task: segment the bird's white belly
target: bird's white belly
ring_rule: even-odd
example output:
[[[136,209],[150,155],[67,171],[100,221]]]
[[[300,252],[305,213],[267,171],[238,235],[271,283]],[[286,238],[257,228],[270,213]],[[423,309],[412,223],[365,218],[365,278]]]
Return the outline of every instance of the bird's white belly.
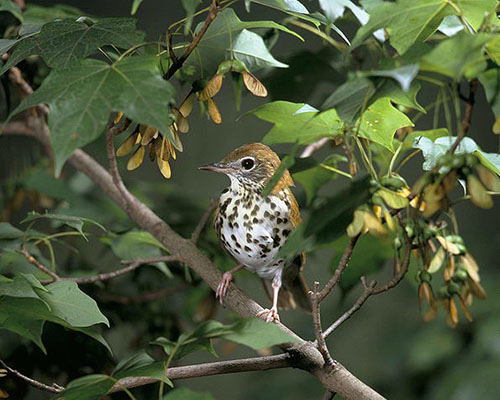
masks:
[[[259,196],[252,199],[250,208],[245,203],[245,199],[237,196],[230,190],[221,196],[220,201],[219,218],[217,222],[220,233],[219,237],[227,251],[240,263],[263,278],[271,279],[278,269],[282,267],[283,259],[277,259],[279,249],[284,243],[293,226],[289,218],[288,207],[285,201],[276,196],[269,196],[265,200]]]

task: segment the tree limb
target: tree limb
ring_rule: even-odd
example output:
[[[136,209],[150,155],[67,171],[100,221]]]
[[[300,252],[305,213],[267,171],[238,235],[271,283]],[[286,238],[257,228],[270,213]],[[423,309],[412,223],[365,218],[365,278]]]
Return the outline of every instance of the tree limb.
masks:
[[[25,247],[24,244],[19,251],[27,260],[30,263],[43,272],[53,278],[47,283],[52,283],[52,282],[61,280],[61,278],[53,271],[46,267],[32,256]]]
[[[319,139],[318,141],[317,141],[308,145],[302,152],[300,155],[300,158],[306,158],[312,155],[312,154],[320,149],[330,141],[332,139],[324,137],[326,138]]]
[[[172,64],[168,70],[166,74],[165,79],[170,79],[174,75],[176,71],[180,69],[186,60],[199,43],[206,32],[210,25],[216,17],[219,10],[219,0],[212,0],[212,2],[207,16],[203,26],[193,39],[191,43],[182,55],[181,57],[174,59]]]
[[[327,365],[332,369],[335,363],[330,354],[327,346],[325,340],[322,330],[320,311],[319,288],[319,282],[314,282],[314,290],[309,292],[310,297],[312,305],[313,325],[315,334],[319,349]]]
[[[172,380],[233,373],[256,371],[262,371],[272,369],[292,367],[294,362],[292,357],[288,353],[283,354],[235,360],[223,361],[186,366],[172,367],[167,369],[165,376]],[[129,377],[119,380],[113,387],[109,393],[121,391],[125,388],[131,388],[157,382],[159,380],[149,377]]]
[[[28,377],[14,369],[8,366],[4,361],[0,359],[0,364],[8,371],[19,378],[25,381],[35,388],[39,389],[53,393],[61,393],[64,389],[64,387],[60,386],[55,383],[49,386],[32,378]]]

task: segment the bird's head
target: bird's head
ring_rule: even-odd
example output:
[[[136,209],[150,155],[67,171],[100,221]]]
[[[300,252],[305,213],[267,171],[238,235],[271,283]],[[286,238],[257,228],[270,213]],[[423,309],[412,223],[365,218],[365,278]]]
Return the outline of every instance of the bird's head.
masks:
[[[200,169],[213,171],[225,174],[230,177],[233,182],[233,178],[245,186],[250,185],[263,187],[275,173],[281,162],[276,153],[271,150],[268,146],[258,143],[253,143],[244,145],[234,150],[218,162],[201,166]],[[293,182],[288,171],[285,171],[280,180],[277,186],[281,188],[291,186],[293,186]]]

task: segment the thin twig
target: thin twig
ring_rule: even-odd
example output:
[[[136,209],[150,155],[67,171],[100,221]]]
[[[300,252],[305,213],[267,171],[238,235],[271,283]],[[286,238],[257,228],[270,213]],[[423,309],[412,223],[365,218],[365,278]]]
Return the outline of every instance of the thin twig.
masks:
[[[300,158],[306,158],[312,155],[312,154],[320,149],[328,143],[331,139],[329,138],[322,138],[315,142],[310,144],[304,149],[300,155]]]
[[[200,42],[202,38],[211,24],[216,17],[219,10],[219,0],[212,0],[212,2],[207,16],[203,26],[193,39],[191,43],[182,55],[182,56],[174,60],[172,64],[168,70],[165,77],[168,80],[174,75],[176,71],[180,69],[186,60],[192,52]]]
[[[180,257],[171,255],[167,255],[167,256],[154,257],[148,258],[142,258],[127,260],[121,260],[122,265],[123,264],[132,264],[139,263],[140,265],[145,264],[151,264],[161,262],[165,262],[182,261]]]
[[[343,272],[347,266],[350,260],[356,244],[360,236],[360,233],[350,239],[349,243],[346,248],[337,268],[334,273],[332,277],[327,283],[323,289],[319,293],[318,302],[320,302],[331,292],[338,282]]]
[[[333,368],[336,363],[331,356],[328,349],[323,335],[321,323],[320,307],[320,303],[319,282],[314,282],[314,290],[309,292],[311,300],[312,306],[313,326],[318,346],[318,348],[324,359],[326,364],[329,368]]]
[[[190,286],[188,283],[185,283],[176,287],[160,289],[153,291],[147,292],[137,296],[121,296],[108,294],[104,292],[98,295],[100,300],[106,302],[113,302],[118,303],[123,305],[140,304],[149,302],[153,302],[160,299],[167,297],[180,291]]]
[[[453,154],[463,139],[466,135],[470,127],[471,119],[472,115],[473,107],[475,103],[475,95],[479,82],[477,79],[472,79],[469,84],[469,94],[468,98],[464,98],[463,94],[461,97],[466,102],[465,109],[465,114],[462,120],[461,125],[461,129],[455,141],[451,147],[448,152],[451,154]]]
[[[10,367],[2,360],[0,360],[0,364],[7,370],[14,375],[23,380],[27,382],[32,386],[39,389],[53,393],[61,393],[65,388],[55,383],[49,386],[32,378],[26,376],[14,369]]]
[[[364,289],[363,292],[351,308],[347,311],[325,330],[323,334],[323,338],[329,337],[328,336],[343,323],[351,317],[355,312],[359,310],[368,298],[373,294],[373,290],[376,285],[376,281],[372,281],[367,285],[365,277],[364,276],[360,278]]]
[[[235,360],[223,361],[186,366],[174,367],[168,368],[166,372],[166,377],[172,380],[233,373],[255,371],[261,371],[273,369],[291,367],[293,364],[293,358],[287,353],[284,354]],[[130,377],[119,380],[108,393],[113,393],[123,390],[123,387],[131,388],[157,382],[159,380],[149,377]]]
[[[211,214],[216,207],[217,203],[214,199],[210,199],[210,203],[208,208],[204,214],[203,215],[195,229],[193,231],[191,237],[191,241],[196,244],[199,240],[201,234],[206,225],[207,222]]]
[[[24,244],[19,251],[28,261],[30,263],[43,272],[53,278],[51,279],[49,283],[53,283],[52,282],[61,280],[61,277],[60,277],[53,271],[46,267],[31,255],[25,247]]]

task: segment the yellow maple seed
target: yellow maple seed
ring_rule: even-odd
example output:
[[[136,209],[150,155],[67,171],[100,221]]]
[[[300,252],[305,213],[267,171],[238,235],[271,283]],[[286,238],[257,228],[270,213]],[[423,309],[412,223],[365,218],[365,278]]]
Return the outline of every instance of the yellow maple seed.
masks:
[[[168,142],[170,149],[171,155],[174,160],[176,160],[176,154],[175,149],[173,145],[169,140]]]
[[[449,314],[454,327],[458,324],[459,320],[458,317],[458,313],[455,302],[453,297],[450,297],[449,302]]]
[[[472,323],[473,319],[464,300],[461,295],[458,296],[462,312],[470,323],[471,321]]]
[[[162,159],[158,157],[157,160],[157,164],[160,171],[163,176],[167,179],[169,179],[171,176],[171,169],[168,161],[162,160]]]
[[[369,233],[377,237],[382,237],[386,236],[388,232],[387,231],[378,218],[373,214],[369,212],[363,212],[364,226],[364,227],[368,229]]]
[[[389,207],[396,209],[400,209],[406,207],[409,203],[407,198],[404,196],[402,196],[398,193],[385,188],[379,189],[377,193],[384,201]]]
[[[455,255],[459,255],[461,252],[456,245],[452,243],[443,237],[438,235],[436,238],[439,242],[442,247],[449,253]]]
[[[141,144],[144,146],[150,143],[153,138],[157,135],[158,135],[158,131],[154,128],[150,126],[145,126],[142,130],[141,128],[142,133],[142,137]]]
[[[246,87],[250,92],[256,96],[261,97],[266,97],[268,94],[267,90],[263,84],[252,74],[246,71],[242,71],[243,81]]]
[[[427,272],[432,273],[430,274],[437,272],[441,267],[444,261],[445,257],[445,252],[444,250],[441,246],[436,253],[434,255],[427,269]]]
[[[478,282],[471,279],[468,280],[470,291],[474,296],[480,299],[486,299],[487,296],[485,291],[479,283],[479,282]]]
[[[210,97],[207,102],[208,102],[208,113],[210,117],[214,123],[219,124],[222,122],[221,115],[214,100]]]
[[[179,111],[184,117],[188,117],[192,111],[193,105],[196,97],[194,92],[191,92],[181,105],[179,109]]]
[[[129,154],[132,151],[136,144],[138,133],[133,133],[135,134],[130,135],[119,147],[116,152],[116,155],[119,157],[125,156]]]
[[[123,113],[122,112],[118,112],[113,122],[115,124],[116,124],[120,121],[123,116]]]
[[[493,132],[493,133],[498,134],[500,134],[500,117],[498,117],[494,124],[492,128]]]
[[[500,178],[495,174],[482,165],[478,165],[476,169],[477,172],[481,181],[485,187],[489,190],[496,192],[500,192]]]
[[[455,270],[455,265],[453,257],[449,257],[448,260],[446,267],[443,274],[444,276],[445,281],[447,281],[447,282],[451,280],[454,274]]]
[[[188,133],[189,129],[189,124],[187,120],[178,110],[174,108],[173,110],[174,116],[175,114],[176,120],[177,130],[181,132],[182,133]]]
[[[157,149],[157,157],[165,161],[168,161],[170,157],[171,150],[171,146],[167,138],[163,137],[161,140],[160,144]]]
[[[479,276],[477,264],[475,264],[475,261],[471,262],[471,259],[465,256],[461,257],[462,264],[463,264],[468,275],[473,281],[478,282],[480,281],[480,276]]]
[[[223,79],[223,74],[215,74],[210,80],[205,87],[200,93],[199,96],[199,100],[204,101],[206,101],[210,99],[216,95],[220,90],[222,85]]]
[[[357,209],[354,213],[353,221],[351,222],[347,228],[347,233],[349,237],[353,237],[359,234],[362,230],[364,226],[364,222],[363,211]]]
[[[130,158],[127,164],[127,169],[131,171],[135,169],[141,165],[143,161],[145,153],[145,148],[144,146],[140,146],[136,151]]]
[[[467,188],[467,192],[470,196],[473,203],[477,206],[481,208],[485,208],[485,209],[493,207],[493,200],[490,194],[488,194],[486,190],[479,180],[473,175],[471,174],[467,176],[467,182],[466,186]]]

